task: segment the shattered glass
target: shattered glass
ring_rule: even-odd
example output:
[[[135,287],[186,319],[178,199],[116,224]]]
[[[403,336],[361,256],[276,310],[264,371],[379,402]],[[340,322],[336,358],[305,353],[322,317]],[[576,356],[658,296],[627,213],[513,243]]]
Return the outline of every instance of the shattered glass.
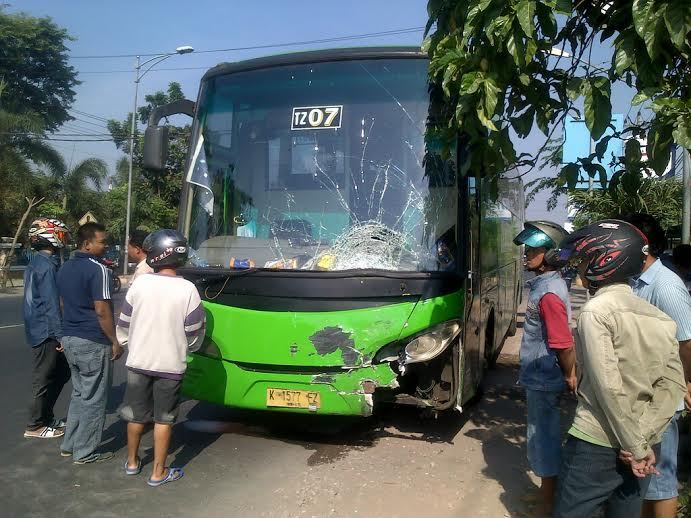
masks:
[[[189,187],[184,226],[193,250],[190,263],[200,266],[321,270],[379,269],[393,271],[431,271],[455,269],[458,195],[454,162],[441,160],[439,167],[424,167],[424,133],[428,116],[427,61],[421,58],[344,61],[286,66],[214,77],[203,86],[192,158],[186,177]],[[294,128],[303,107],[317,127]],[[322,114],[334,113],[339,108],[338,127],[326,127]]]

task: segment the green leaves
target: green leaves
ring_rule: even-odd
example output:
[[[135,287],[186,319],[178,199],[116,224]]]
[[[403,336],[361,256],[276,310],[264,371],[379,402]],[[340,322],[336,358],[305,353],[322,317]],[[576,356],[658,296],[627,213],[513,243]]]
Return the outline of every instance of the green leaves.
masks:
[[[530,38],[534,35],[535,29],[534,21],[535,11],[535,0],[520,0],[516,6],[516,13],[518,21],[525,35]]]
[[[630,38],[626,38],[621,40],[620,44],[616,48],[614,59],[615,69],[617,74],[621,75],[633,65],[634,59],[634,45]]]
[[[611,111],[610,92],[611,86],[609,80],[604,77],[585,78],[582,87],[582,91],[585,98],[584,103],[586,124],[591,134],[592,140],[599,140],[602,136],[610,123],[611,117]]]
[[[644,40],[647,51],[649,55],[652,59],[656,59],[660,53],[665,33],[665,21],[663,18],[663,12],[654,0],[633,0],[632,7],[633,20],[635,29],[639,36]]]
[[[530,107],[523,113],[519,116],[511,118],[511,124],[513,128],[517,135],[521,138],[525,138],[530,132],[532,128],[535,114],[535,107]]]
[[[604,137],[596,144],[595,149],[595,154],[599,160],[603,160],[605,154],[610,141],[613,135],[609,135]]]
[[[559,177],[562,184],[566,183],[569,190],[575,189],[579,179],[580,170],[580,166],[574,163],[570,163],[563,166],[560,172]]]
[[[583,168],[589,177],[593,178],[597,175],[602,188],[606,188],[607,184],[607,173],[605,167],[599,164],[587,163],[583,165]]]
[[[482,125],[492,130],[497,131],[497,128],[491,120],[495,113],[499,97],[497,96],[501,91],[493,77],[487,77],[476,83],[482,86],[482,101],[477,107],[477,115]]]
[[[640,162],[642,154],[641,155],[640,144],[637,140],[633,139],[626,140],[625,149],[625,158],[627,162],[632,163]]]
[[[647,138],[647,146],[648,164],[659,176],[663,173],[669,162],[670,158],[672,141],[672,127],[667,124],[662,124],[657,120],[653,122]]]
[[[583,78],[577,77],[573,77],[568,80],[566,87],[566,91],[569,98],[573,101],[579,98],[582,94]]]
[[[676,120],[672,134],[675,142],[679,144],[688,150],[691,150],[691,121],[688,117],[680,116]]]
[[[593,139],[597,142],[595,152],[563,166],[549,188],[562,191],[576,186],[581,171],[620,194],[637,192],[643,170],[649,167],[659,172],[666,166],[672,140],[691,148],[691,100],[687,100],[691,87],[691,32],[691,0],[625,0],[613,3],[606,15],[593,6],[597,3],[569,0],[429,0],[428,5],[436,32],[429,37],[430,76],[438,87],[433,109],[440,123],[433,129],[453,140],[460,133],[467,138],[465,167],[485,171],[490,175],[500,174],[515,157],[515,143],[508,140],[508,131],[519,138],[529,136],[536,125],[548,137],[567,113],[575,113],[582,98],[584,119]],[[648,163],[641,162],[639,145],[635,142],[627,144],[627,155],[615,159],[625,166],[608,182],[606,176],[607,149],[611,136],[604,136],[611,123],[612,87],[618,81],[636,89],[633,105],[648,104],[656,115],[649,130]],[[596,42],[613,38],[613,56],[606,72],[584,64]],[[568,47],[577,59],[548,59],[547,54],[551,46]],[[539,163],[548,151],[541,147],[541,156],[532,155],[520,159],[528,164]],[[640,130],[645,131],[650,123],[644,122]],[[562,162],[558,160],[549,166],[556,167]]]
[[[686,39],[691,31],[691,3],[687,0],[678,0],[667,3],[663,13],[664,22],[672,42],[679,50],[683,51],[689,49]]]
[[[554,11],[546,5],[542,3],[536,3],[536,12],[541,31],[546,38],[552,40],[556,37],[557,31],[557,25]]]

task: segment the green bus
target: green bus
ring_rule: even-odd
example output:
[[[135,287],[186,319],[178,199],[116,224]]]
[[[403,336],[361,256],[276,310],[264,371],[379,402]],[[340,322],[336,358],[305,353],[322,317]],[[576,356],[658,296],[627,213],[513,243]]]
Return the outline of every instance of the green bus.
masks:
[[[167,128],[158,124],[166,116],[181,112],[193,117],[192,136],[181,196],[179,228],[189,239],[191,261],[181,274],[198,285],[207,313],[207,336],[200,350],[190,355],[183,390],[187,397],[240,408],[320,414],[370,416],[378,403],[408,404],[437,411],[458,409],[475,395],[487,365],[496,359],[507,335],[515,331],[517,306],[521,297],[522,254],[511,238],[522,229],[524,200],[521,179],[502,179],[494,196],[479,175],[457,173],[458,155],[444,159],[424,145],[429,117],[428,58],[418,47],[340,49],[295,53],[217,65],[203,76],[197,101],[179,101],[154,110],[145,134],[144,167],[163,170],[167,155]]]

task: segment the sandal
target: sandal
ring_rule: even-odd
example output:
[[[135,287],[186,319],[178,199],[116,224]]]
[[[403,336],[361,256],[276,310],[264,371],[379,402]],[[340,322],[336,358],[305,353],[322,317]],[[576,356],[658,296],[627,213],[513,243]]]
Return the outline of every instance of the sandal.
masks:
[[[154,487],[160,486],[167,483],[176,481],[180,479],[184,476],[184,472],[181,468],[177,468],[169,467],[167,476],[163,479],[159,480],[152,480],[150,477],[147,481],[147,485]]]
[[[142,463],[141,458],[137,457],[137,465],[134,469],[129,467],[128,465],[128,461],[126,458],[124,468],[126,476],[127,475],[138,475],[141,471],[142,467]]]

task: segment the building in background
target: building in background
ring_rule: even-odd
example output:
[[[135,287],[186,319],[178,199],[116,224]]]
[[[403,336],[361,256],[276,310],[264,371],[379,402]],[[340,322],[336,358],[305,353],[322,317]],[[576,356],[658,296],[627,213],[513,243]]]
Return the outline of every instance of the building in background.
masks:
[[[563,137],[563,163],[575,162],[580,158],[586,157],[594,152],[596,143],[591,140],[590,132],[586,126],[585,120],[569,116],[565,119]],[[595,158],[595,163],[601,164],[607,172],[607,181],[611,180],[618,167],[616,162],[624,155],[625,138],[611,138],[608,143],[607,149],[601,161]],[[669,164],[660,178],[682,178],[683,155],[681,146],[673,145]],[[602,189],[599,178],[594,178],[592,184],[585,172],[581,171],[576,189]],[[613,114],[610,126],[602,137],[611,135],[615,132],[620,133],[624,130],[624,116],[620,114]],[[567,204],[568,213],[564,226],[568,231],[573,231],[573,220],[575,216],[575,209]],[[646,137],[634,136],[641,146],[642,161],[647,162]],[[650,173],[651,178],[655,173]]]

